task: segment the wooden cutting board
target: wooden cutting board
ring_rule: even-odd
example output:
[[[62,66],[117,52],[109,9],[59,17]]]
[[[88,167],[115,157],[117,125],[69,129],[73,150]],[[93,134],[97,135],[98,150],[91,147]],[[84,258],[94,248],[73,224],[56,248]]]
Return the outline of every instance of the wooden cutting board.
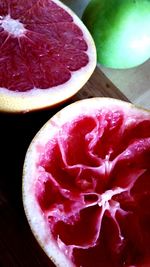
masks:
[[[83,88],[79,91],[77,95],[73,97],[74,102],[75,100],[99,96],[100,97],[110,97],[119,99],[130,102],[130,100],[113,84],[100,69],[101,68],[97,67],[96,68],[94,72],[89,80]]]

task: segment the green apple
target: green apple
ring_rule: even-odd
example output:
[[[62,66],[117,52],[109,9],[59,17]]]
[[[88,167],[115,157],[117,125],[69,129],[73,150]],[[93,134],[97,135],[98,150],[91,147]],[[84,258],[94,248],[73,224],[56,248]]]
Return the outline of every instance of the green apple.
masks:
[[[91,0],[91,1],[86,8],[82,17],[83,21],[91,33],[95,42],[97,50],[97,54],[98,62],[106,67],[115,68],[121,69],[134,67],[139,65],[143,63],[150,58],[150,0]]]

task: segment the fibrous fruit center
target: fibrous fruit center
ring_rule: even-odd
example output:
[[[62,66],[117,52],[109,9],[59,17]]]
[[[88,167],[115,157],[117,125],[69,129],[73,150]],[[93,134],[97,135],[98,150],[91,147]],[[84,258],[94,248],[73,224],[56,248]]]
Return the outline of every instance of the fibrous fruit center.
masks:
[[[0,24],[4,30],[8,32],[8,33],[13,35],[15,37],[19,37],[23,35],[24,35],[24,34],[26,31],[23,24],[17,20],[11,18],[10,15],[8,15],[4,17],[0,16]]]

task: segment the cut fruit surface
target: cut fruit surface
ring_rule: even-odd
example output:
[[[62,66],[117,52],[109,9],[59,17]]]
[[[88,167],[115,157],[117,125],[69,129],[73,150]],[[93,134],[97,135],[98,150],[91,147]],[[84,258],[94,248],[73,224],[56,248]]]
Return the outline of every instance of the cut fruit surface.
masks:
[[[94,98],[81,100],[64,108],[50,119],[37,134],[31,143],[26,155],[23,174],[23,198],[24,208],[31,228],[38,241],[46,253],[54,262],[58,266],[64,267],[68,266],[97,267],[127,267],[131,266],[138,267],[146,267],[150,266],[150,191],[150,112],[136,107],[126,102],[107,98]]]
[[[1,0],[0,3],[0,111],[17,112],[24,111],[24,112],[52,106],[66,100],[72,96],[84,85],[91,75],[96,65],[96,52],[94,42],[85,26],[81,21],[71,10],[58,0],[32,0],[28,1],[20,0]]]

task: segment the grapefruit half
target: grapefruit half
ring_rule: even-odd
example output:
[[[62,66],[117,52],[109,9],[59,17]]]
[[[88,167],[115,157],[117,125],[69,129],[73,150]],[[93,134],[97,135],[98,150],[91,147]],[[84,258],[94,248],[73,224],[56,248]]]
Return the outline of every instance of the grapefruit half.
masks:
[[[72,96],[84,85],[91,75],[96,65],[96,49],[92,38],[87,29],[78,17],[66,6],[58,0],[1,0],[0,3],[0,111],[13,112],[25,112],[52,106],[64,101]]]
[[[86,267],[146,267],[150,266],[150,166],[150,112],[136,107],[130,103],[108,98],[95,98],[78,101],[67,106],[51,118],[40,130],[30,144],[25,158],[23,174],[23,200],[25,212],[31,229],[42,248],[56,266],[67,267],[79,266]]]

